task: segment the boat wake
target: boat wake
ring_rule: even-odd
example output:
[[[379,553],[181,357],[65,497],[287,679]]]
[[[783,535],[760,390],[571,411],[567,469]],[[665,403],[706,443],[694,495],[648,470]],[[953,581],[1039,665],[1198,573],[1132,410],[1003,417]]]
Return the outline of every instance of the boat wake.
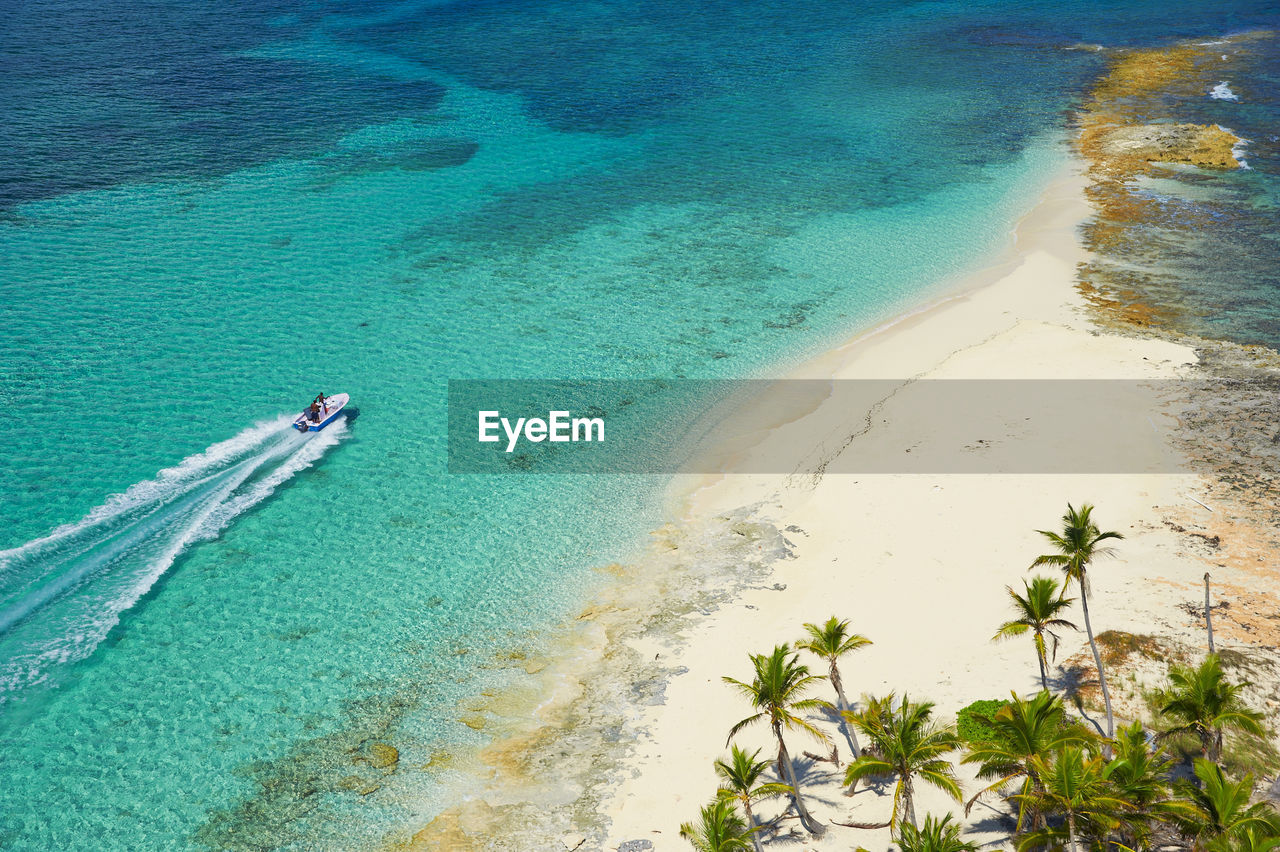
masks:
[[[287,416],[255,425],[108,499],[79,521],[59,527],[46,536],[0,553],[0,704],[13,699],[19,691],[47,681],[63,666],[87,657],[119,621],[121,613],[133,606],[191,544],[216,537],[232,520],[272,494],[277,487],[312,464],[346,435],[345,422],[339,421],[320,433],[298,433]]]

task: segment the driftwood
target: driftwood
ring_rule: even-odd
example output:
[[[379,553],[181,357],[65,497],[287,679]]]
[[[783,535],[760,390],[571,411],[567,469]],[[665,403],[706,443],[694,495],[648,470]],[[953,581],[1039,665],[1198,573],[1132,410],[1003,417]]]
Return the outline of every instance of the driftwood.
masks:
[[[835,752],[828,756],[820,756],[809,751],[804,751],[802,755],[816,762],[829,762],[838,766],[839,762]]]
[[[872,830],[889,827],[891,824],[890,822],[878,823],[857,823],[841,822],[832,820],[832,824],[859,829]]]

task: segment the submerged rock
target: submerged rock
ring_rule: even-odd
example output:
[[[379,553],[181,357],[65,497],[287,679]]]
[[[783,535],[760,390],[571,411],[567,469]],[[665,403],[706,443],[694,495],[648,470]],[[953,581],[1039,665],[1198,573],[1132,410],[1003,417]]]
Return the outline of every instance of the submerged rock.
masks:
[[[375,768],[384,769],[395,767],[399,760],[399,751],[393,746],[379,741],[369,744],[367,761]]]
[[[510,808],[496,809],[483,800],[472,800],[439,815],[425,827],[416,833],[404,847],[405,852],[433,852],[445,849],[457,852],[478,852],[493,848],[490,842],[496,828]]]
[[[1185,163],[1205,168],[1228,169],[1240,168],[1241,164],[1234,150],[1241,142],[1241,138],[1216,125],[1180,124],[1143,124],[1100,129],[1100,147],[1106,156],[1127,159],[1131,158],[1151,162]]]
[[[366,796],[374,792],[380,788],[380,785],[356,775],[351,775],[343,778],[338,782],[338,787],[342,789],[348,790],[362,796]]]
[[[454,760],[453,754],[445,749],[436,749],[431,754],[428,760],[422,767],[425,770],[429,770],[446,768],[451,766]]]
[[[530,675],[536,674],[547,668],[548,663],[545,659],[538,658],[527,661],[523,668],[525,672]]]
[[[413,150],[405,152],[395,160],[395,164],[405,171],[424,171],[461,166],[470,161],[478,151],[479,143],[469,139],[453,139],[443,138],[419,141]]]

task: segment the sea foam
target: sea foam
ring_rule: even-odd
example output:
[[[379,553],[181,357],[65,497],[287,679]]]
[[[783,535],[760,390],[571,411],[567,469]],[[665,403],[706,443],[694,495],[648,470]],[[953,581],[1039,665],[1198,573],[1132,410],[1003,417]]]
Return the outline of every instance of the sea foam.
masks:
[[[1211,98],[1220,100],[1239,101],[1239,97],[1230,89],[1228,81],[1222,81],[1212,88],[1208,93]]]

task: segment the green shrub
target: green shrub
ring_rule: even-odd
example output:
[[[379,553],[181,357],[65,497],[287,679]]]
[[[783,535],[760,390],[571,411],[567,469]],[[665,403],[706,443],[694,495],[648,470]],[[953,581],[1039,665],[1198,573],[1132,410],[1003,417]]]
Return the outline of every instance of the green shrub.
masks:
[[[999,736],[988,722],[1000,709],[1008,704],[1008,700],[978,700],[960,710],[957,715],[957,732],[962,739],[971,743],[995,741]]]

